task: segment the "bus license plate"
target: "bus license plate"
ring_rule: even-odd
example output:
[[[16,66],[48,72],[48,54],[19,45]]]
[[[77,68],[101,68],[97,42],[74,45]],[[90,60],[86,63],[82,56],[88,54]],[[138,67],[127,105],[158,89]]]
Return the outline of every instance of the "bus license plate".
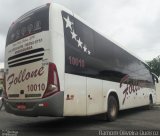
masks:
[[[21,110],[25,110],[26,109],[26,105],[17,105],[17,109]]]

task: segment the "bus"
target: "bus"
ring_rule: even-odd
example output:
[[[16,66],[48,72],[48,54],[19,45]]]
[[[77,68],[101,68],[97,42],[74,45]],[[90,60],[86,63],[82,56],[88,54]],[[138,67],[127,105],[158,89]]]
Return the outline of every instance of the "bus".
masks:
[[[23,15],[11,24],[6,38],[5,57],[5,81],[4,102],[5,110],[9,113],[22,116],[49,116],[58,117],[79,116],[102,115],[110,121],[117,119],[118,111],[122,110],[146,105],[150,106],[154,104],[156,100],[156,95],[155,86],[156,76],[152,74],[148,65],[108,38],[98,32],[70,10],[60,5],[54,3],[50,3],[34,9]]]

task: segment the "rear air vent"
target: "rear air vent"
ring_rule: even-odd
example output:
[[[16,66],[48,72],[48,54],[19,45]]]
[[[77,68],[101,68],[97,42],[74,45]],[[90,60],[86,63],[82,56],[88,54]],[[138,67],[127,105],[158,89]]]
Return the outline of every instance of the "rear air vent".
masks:
[[[8,66],[10,67],[14,67],[27,64],[42,60],[43,58],[44,53],[44,49],[43,48],[40,48],[32,50],[25,52],[21,53],[8,58]]]

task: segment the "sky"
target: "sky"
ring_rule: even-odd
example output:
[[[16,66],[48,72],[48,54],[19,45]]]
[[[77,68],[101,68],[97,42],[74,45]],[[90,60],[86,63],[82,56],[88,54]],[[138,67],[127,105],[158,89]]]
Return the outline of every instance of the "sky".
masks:
[[[120,45],[120,46],[125,47],[129,51],[140,58],[145,61],[147,60],[151,60],[159,55],[160,55],[160,0],[53,0],[53,2],[58,3],[68,8],[78,15],[86,21],[97,30]],[[26,12],[38,6],[48,3],[52,2],[52,0],[0,0],[0,66],[4,61],[4,54],[6,38],[8,29],[12,22],[16,21],[15,20]]]

